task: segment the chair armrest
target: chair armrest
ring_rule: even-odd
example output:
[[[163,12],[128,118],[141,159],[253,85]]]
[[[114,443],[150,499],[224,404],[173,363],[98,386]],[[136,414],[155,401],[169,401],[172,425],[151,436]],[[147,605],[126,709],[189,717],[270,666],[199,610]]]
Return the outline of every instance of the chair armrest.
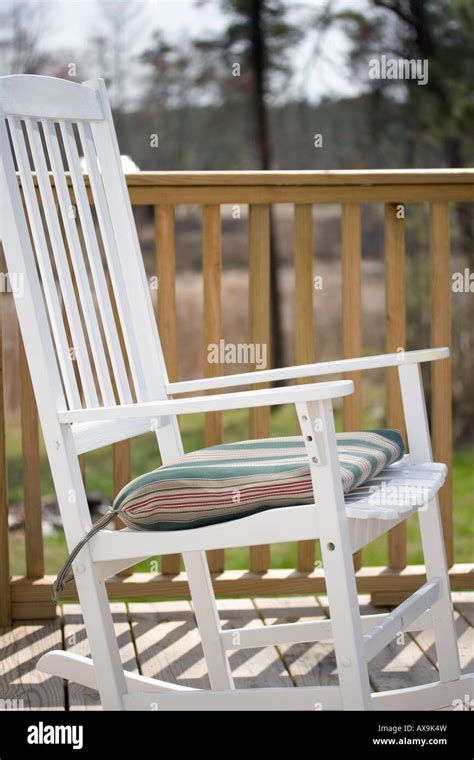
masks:
[[[411,364],[444,359],[449,357],[449,348],[433,348],[427,349],[378,355],[282,368],[259,371],[172,383],[166,385],[167,392],[172,395],[241,386],[251,384],[269,383],[307,377],[313,377],[402,365]]]
[[[193,413],[198,413],[284,404],[308,401],[326,400],[346,396],[354,392],[354,383],[348,379],[323,383],[317,383],[279,388],[254,390],[187,398],[145,402],[112,407],[102,407],[58,412],[58,416],[60,423],[73,423],[110,420],[121,420],[137,418],[146,418]]]

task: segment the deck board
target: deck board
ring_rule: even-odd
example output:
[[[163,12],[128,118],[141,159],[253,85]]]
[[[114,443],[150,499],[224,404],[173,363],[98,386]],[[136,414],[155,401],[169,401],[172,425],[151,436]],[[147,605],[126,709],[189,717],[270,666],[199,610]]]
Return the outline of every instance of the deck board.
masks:
[[[186,601],[175,601],[144,604],[140,603],[129,604],[130,621],[141,673],[147,676],[195,688],[210,688],[205,666],[203,653],[191,604]]]
[[[44,622],[19,623],[8,629],[4,628],[0,629],[0,697],[4,706],[14,706],[18,709],[43,710],[64,710],[66,705],[65,698],[65,689],[62,679],[42,673],[36,669],[36,663],[41,656],[51,649],[62,649],[62,641],[61,618],[52,621]]]
[[[40,673],[35,666],[40,656],[49,650],[66,647],[85,655],[90,654],[79,605],[66,604],[56,621],[18,623],[9,628],[0,628],[0,700],[11,700],[3,704],[12,708],[51,710],[99,710],[97,691]],[[171,602],[112,604],[115,629],[119,640],[122,662],[127,670],[193,687],[209,688],[204,658],[191,603],[183,600]],[[229,656],[237,688],[282,686],[290,687],[337,684],[336,666],[332,642],[316,642],[236,651]],[[370,663],[370,677],[374,691],[401,688],[437,679],[436,656],[432,631],[406,634],[403,641],[394,641]],[[285,598],[228,599],[217,601],[224,628],[255,627],[304,620],[321,619],[328,615],[327,598],[310,596]],[[453,596],[461,662],[463,672],[474,672],[474,593],[456,592]],[[362,614],[379,613],[381,609],[371,607],[368,596],[359,596]]]
[[[230,654],[229,660],[235,683],[236,688],[275,687],[293,687],[293,682],[283,661],[276,647],[269,646],[264,648],[239,650]],[[249,599],[224,599],[218,601],[218,608],[222,624],[225,629],[240,628],[258,628],[263,627],[264,623],[258,613],[254,603]]]
[[[452,595],[454,608],[464,617],[471,627],[474,627],[474,592],[454,592]]]
[[[84,622],[79,605],[63,605],[63,624],[65,648],[85,656],[90,656],[90,650],[85,630]],[[138,673],[139,671],[132,638],[126,605],[122,603],[112,603],[111,608],[113,615],[115,631],[119,642],[122,663],[124,668],[132,672]],[[70,711],[83,710],[96,710],[101,709],[99,695],[97,690],[88,688],[80,684],[71,682],[68,686],[68,703]]]
[[[278,648],[289,672],[295,686],[314,686],[337,685],[336,664],[333,646],[331,642],[309,642],[311,643],[281,644]],[[281,624],[302,621],[308,622],[325,618],[324,611],[314,596],[306,597],[278,598],[261,598],[255,600],[256,606],[266,625]]]
[[[474,630],[467,621],[455,608],[455,618],[461,667],[464,673],[474,672]],[[432,630],[417,632],[419,633],[410,634],[432,663],[436,665],[436,651],[433,632]]]
[[[421,648],[409,633],[403,633],[394,640],[369,662],[369,676],[372,687],[376,692],[395,689],[406,688],[422,683],[428,683],[438,680],[437,670]],[[359,597],[359,607],[362,615],[379,614],[389,610],[381,607],[374,608],[370,603],[369,596],[363,595]],[[328,614],[327,597],[319,597],[324,609]]]

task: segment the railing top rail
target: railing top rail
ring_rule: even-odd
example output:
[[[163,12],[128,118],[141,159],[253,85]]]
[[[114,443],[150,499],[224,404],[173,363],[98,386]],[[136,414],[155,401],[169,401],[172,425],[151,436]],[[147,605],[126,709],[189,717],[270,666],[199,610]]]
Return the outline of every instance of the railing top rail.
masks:
[[[405,186],[410,185],[439,186],[474,185],[474,169],[390,169],[386,170],[299,170],[277,171],[269,170],[243,171],[142,171],[125,174],[128,187],[150,188],[159,187],[191,188],[244,186],[275,187],[348,187]],[[37,177],[33,172],[33,181],[37,184]],[[84,177],[88,184],[88,175]],[[54,186],[53,176],[50,180]],[[72,184],[69,176],[67,181]]]
[[[356,185],[363,186],[405,184],[441,185],[450,184],[474,184],[474,169],[399,169],[395,170],[334,170],[248,171],[146,171],[127,174],[127,186],[186,186],[191,187],[225,185],[296,186],[337,186]]]

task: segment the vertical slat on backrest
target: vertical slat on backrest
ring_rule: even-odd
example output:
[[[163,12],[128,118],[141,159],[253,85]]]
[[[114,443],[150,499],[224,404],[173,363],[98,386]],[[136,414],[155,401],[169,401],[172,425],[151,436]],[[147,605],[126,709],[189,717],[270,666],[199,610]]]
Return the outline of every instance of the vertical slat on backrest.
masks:
[[[251,345],[260,344],[266,346],[268,357],[270,352],[270,210],[268,204],[258,204],[249,206],[249,339]],[[269,436],[269,408],[257,408],[250,410],[250,438],[264,438]],[[262,571],[268,569],[270,562],[270,546],[252,546],[250,550],[250,563],[252,571]],[[254,365],[250,370],[256,370]]]
[[[176,297],[175,231],[174,206],[160,205],[154,208],[156,251],[156,268],[158,280],[158,293],[157,314],[161,340],[169,378],[171,382],[178,380],[177,320]]]
[[[123,272],[121,268],[113,229],[101,176],[97,161],[95,146],[90,125],[79,122],[78,128],[88,172],[91,189],[105,253],[119,319],[133,382],[138,400],[143,400],[141,393],[141,370],[140,357],[133,330],[130,306],[128,300]]]
[[[206,377],[219,376],[222,371],[222,366],[219,362],[212,363],[208,362],[210,344],[218,344],[222,336],[221,279],[222,264],[221,259],[221,228],[220,205],[204,205],[203,210],[202,222],[203,228],[202,236],[203,256],[203,307],[204,319],[203,342],[203,355],[204,373]],[[205,414],[205,446],[213,446],[223,442],[223,416],[221,411]],[[209,566],[211,571],[220,572],[224,570],[225,554],[223,550],[208,551]]]
[[[23,343],[19,335],[20,377],[20,395],[23,473],[23,489],[25,520],[26,573],[29,578],[41,578],[44,574],[44,562],[42,532],[42,515],[40,469],[39,435],[38,414],[25,353]]]
[[[37,252],[36,258],[41,276],[44,294],[48,307],[50,322],[54,338],[68,404],[72,408],[79,408],[81,403],[73,365],[69,352],[69,345],[51,264],[48,252],[48,246],[42,221],[37,201],[36,191],[34,186],[21,123],[17,118],[9,117],[8,121],[19,172],[24,201],[28,215],[33,242]]]
[[[451,346],[452,310],[451,299],[452,295],[451,286],[449,208],[447,203],[435,202],[430,205],[430,247],[431,269],[431,342],[433,347]],[[452,374],[451,359],[432,363],[432,436],[434,457],[435,461],[444,462],[448,467],[448,474],[446,482],[439,494],[444,535],[448,564],[453,565],[453,512],[452,489]]]
[[[34,165],[37,173],[38,183],[50,240],[64,303],[73,341],[75,354],[79,370],[84,397],[87,405],[93,407],[98,405],[98,399],[91,366],[75,296],[73,284],[67,262],[67,258],[50,182],[38,124],[33,124],[29,120],[25,120]]]
[[[398,218],[398,204],[386,204],[385,209],[385,300],[386,322],[386,349],[389,353],[406,348],[406,302],[405,279],[405,227],[404,218]],[[397,367],[388,369],[387,386],[387,422],[389,426],[398,429],[404,436],[404,416]],[[389,566],[395,569],[400,569],[406,566],[406,522],[404,521],[388,532]]]
[[[360,206],[356,204],[343,204],[342,211],[342,278],[343,300],[343,352],[344,358],[348,358],[360,356],[362,352],[361,285],[361,225]],[[345,431],[355,431],[361,428],[361,372],[352,372],[345,376],[353,381],[355,389],[353,394],[344,398],[343,407],[343,423]],[[362,565],[362,554],[360,550],[354,556],[354,563],[356,570]]]
[[[82,229],[98,305],[113,371],[115,383],[120,401],[127,404],[132,400],[111,303],[90,207],[81,168],[77,146],[72,124],[61,122],[60,127],[66,154],[67,161],[72,180],[75,198],[79,211]]]
[[[96,313],[77,226],[76,217],[76,209],[72,207],[69,191],[66,179],[57,136],[55,126],[52,122],[42,122],[43,131],[45,138],[63,225],[65,231],[69,253],[75,277],[75,281],[86,328],[103,403],[114,406],[115,401],[102,339]],[[70,167],[71,174],[74,172]]]
[[[294,210],[295,264],[294,270],[295,294],[295,315],[294,330],[295,352],[295,364],[307,364],[315,361],[315,336],[313,314],[313,233],[312,204],[295,204]],[[302,572],[309,572],[314,570],[315,560],[315,540],[297,542],[297,569]],[[297,382],[311,382],[310,378],[304,378]]]
[[[99,163],[114,233],[117,251],[123,272],[128,276],[126,286],[129,304],[133,304],[134,320],[136,326],[135,333],[141,364],[140,388],[143,399],[165,397],[166,372],[162,360],[155,319],[150,299],[143,295],[147,293],[148,287],[132,211],[120,159],[120,155],[103,82],[96,80],[90,84],[99,90],[107,121],[91,123],[91,128]]]
[[[11,622],[11,600],[10,581],[9,548],[8,502],[7,468],[6,449],[5,424],[4,382],[3,341],[3,300],[4,296],[0,296],[0,626],[9,626]]]
[[[156,254],[156,269],[158,280],[158,296],[157,313],[161,340],[169,377],[172,382],[178,379],[177,315],[176,302],[175,232],[175,219],[173,206],[162,204],[154,207]],[[164,574],[175,574],[179,572],[181,567],[181,555],[164,555],[162,559],[161,569]]]

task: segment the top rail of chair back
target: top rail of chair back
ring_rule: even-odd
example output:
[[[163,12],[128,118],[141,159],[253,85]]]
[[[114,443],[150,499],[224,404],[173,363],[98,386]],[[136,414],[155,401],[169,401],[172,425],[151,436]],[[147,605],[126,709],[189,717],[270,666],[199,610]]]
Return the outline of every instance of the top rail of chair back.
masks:
[[[0,105],[5,115],[10,115],[22,118],[84,121],[101,121],[105,118],[97,91],[86,85],[51,77],[34,75],[12,75],[0,78]]]

